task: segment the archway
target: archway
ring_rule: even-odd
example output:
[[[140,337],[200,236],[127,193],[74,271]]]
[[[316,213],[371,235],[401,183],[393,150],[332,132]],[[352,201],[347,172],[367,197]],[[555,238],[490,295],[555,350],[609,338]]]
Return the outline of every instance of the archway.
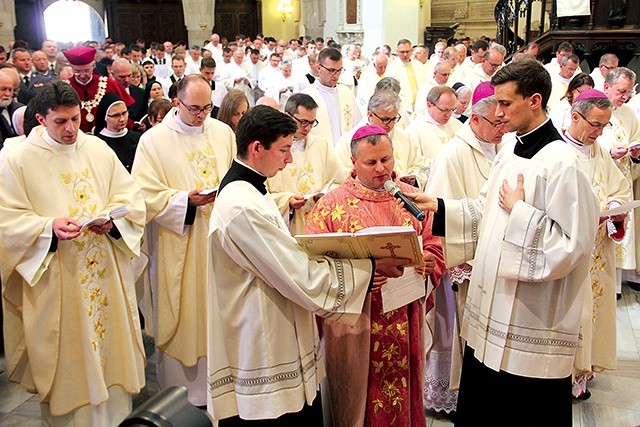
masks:
[[[81,1],[58,0],[47,7],[44,11],[44,17],[45,29],[47,38],[61,42],[78,42],[90,40],[101,42],[105,40],[105,26],[103,18],[99,15],[97,11],[86,3]]]

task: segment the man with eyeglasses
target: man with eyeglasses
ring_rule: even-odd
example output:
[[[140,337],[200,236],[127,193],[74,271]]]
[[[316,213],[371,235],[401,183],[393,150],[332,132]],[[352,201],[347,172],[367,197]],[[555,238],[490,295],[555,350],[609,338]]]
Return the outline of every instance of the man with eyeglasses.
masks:
[[[433,87],[440,85],[447,85],[451,75],[451,67],[447,61],[442,61],[435,64],[432,75],[428,77],[420,87],[417,94],[414,109],[414,113],[416,117],[419,117],[425,113],[427,106],[426,100],[427,96]]]
[[[562,64],[562,60],[565,56],[576,53],[574,47],[571,42],[562,42],[557,46],[555,60],[553,59],[548,63],[544,65],[545,69],[549,72],[550,75],[558,74],[560,72],[560,68]],[[578,66],[575,72],[577,74],[582,72],[581,68]]]
[[[607,76],[611,70],[618,67],[619,63],[619,59],[614,53],[608,53],[601,56],[600,58],[598,67],[593,70],[590,75],[593,79],[595,84],[594,89],[598,90],[603,91],[604,87],[604,82]]]
[[[211,104],[211,85],[202,75],[188,75],[178,84],[177,99],[179,104],[166,114],[162,122],[144,133],[139,142],[132,173],[142,190],[147,208],[147,230],[150,247],[150,273],[152,289],[157,297],[157,320],[155,337],[158,354],[157,376],[160,387],[187,386],[190,403],[199,406],[206,405],[206,266],[208,223],[218,184],[230,166],[236,152],[234,135],[230,127],[210,117]]]
[[[483,62],[478,66],[472,68],[472,70],[465,75],[463,83],[473,91],[479,83],[491,80],[492,76],[503,66],[503,62],[506,55],[506,49],[501,45],[497,44],[493,44],[484,54]]]
[[[640,160],[640,151],[636,146],[640,141],[640,121],[631,107],[627,104],[636,83],[636,73],[628,68],[624,67],[619,67],[610,71],[605,80],[604,87],[604,92],[613,105],[613,111],[610,121],[612,126],[608,126],[604,130],[598,141],[610,154],[632,187],[634,195],[638,195],[638,189],[633,181],[637,177]],[[640,268],[640,218],[633,211],[629,213],[628,228],[624,238],[621,243],[622,247],[617,252],[616,290],[618,294],[622,294],[622,282],[628,282],[632,289],[640,291],[640,276],[638,272]]]
[[[476,198],[487,180],[493,162],[499,149],[503,146],[503,137],[505,130],[495,115],[497,103],[494,95],[478,100],[473,106],[469,120],[456,132],[454,138],[446,144],[433,161],[425,190],[429,194],[446,199]],[[425,409],[434,410],[438,412],[455,411],[459,385],[463,345],[459,338],[460,331],[458,326],[463,314],[472,267],[467,262],[456,266],[449,266],[449,274],[435,292],[435,316],[426,317],[430,328],[436,336],[444,338],[434,341],[433,346],[427,356],[427,361],[424,399]]]
[[[291,149],[292,163],[272,177],[267,180],[267,186],[293,235],[303,234],[307,216],[319,198],[325,194],[321,192],[327,184],[334,181],[338,184],[342,183],[345,177],[331,143],[320,137],[310,132],[319,123],[316,119],[317,104],[310,95],[298,93],[291,96],[285,106],[285,113],[293,118],[297,126]]]
[[[401,100],[397,94],[389,90],[377,90],[368,101],[367,117],[360,122],[351,130],[341,137],[336,147],[336,153],[348,175],[353,169],[353,163],[351,159],[351,141],[354,134],[359,128],[368,125],[374,125],[379,126],[386,131],[393,143],[393,148],[395,164],[394,171],[401,181],[419,188],[423,188],[429,171],[424,166],[425,162],[418,145],[412,142],[407,132],[396,124],[401,118]]]
[[[452,114],[456,110],[457,100],[456,92],[450,87],[443,85],[439,85],[431,89],[426,99],[427,109],[421,116],[416,118],[407,128],[407,132],[414,143],[420,147],[421,153],[425,160],[425,166],[430,164],[445,144],[454,137],[455,132],[463,125],[460,121],[452,118]]]
[[[564,55],[562,59],[559,73],[551,75],[552,81],[552,90],[548,104],[550,110],[561,101],[561,100],[565,95],[570,82],[575,74],[575,70],[579,67],[579,59],[575,54]]]
[[[98,104],[106,93],[113,93],[123,100],[128,107],[134,103],[135,101],[115,80],[95,73],[95,61],[96,49],[81,45],[62,52],[69,62],[73,70],[74,76],[68,81],[81,98],[81,130],[88,134],[95,125]]]
[[[314,83],[301,91],[311,96],[318,103],[317,117],[319,124],[313,128],[312,133],[325,139],[335,146],[340,137],[351,129],[362,118],[362,114],[351,91],[343,85],[338,85],[338,81],[343,70],[341,52],[333,48],[326,48],[319,52],[317,66],[318,76]]]
[[[591,393],[587,390],[587,382],[595,377],[594,371],[612,370],[616,368],[617,359],[616,348],[616,256],[617,243],[625,236],[627,213],[613,216],[601,216],[591,259],[590,274],[587,286],[588,293],[584,301],[584,306],[581,330],[583,345],[578,348],[574,364],[573,397],[582,400],[588,399]],[[591,89],[581,93],[575,98],[571,108],[571,121],[569,127],[561,132],[567,144],[575,149],[586,174],[589,179],[603,211],[631,201],[632,195],[630,183],[618,168],[607,151],[596,141],[608,124],[612,114],[612,104],[604,93]]]
[[[407,111],[413,111],[414,106],[418,90],[424,81],[426,76],[425,65],[411,57],[412,51],[412,43],[406,39],[402,39],[397,42],[397,46],[396,50],[397,56],[389,70],[389,75],[399,80],[402,89],[400,94],[403,108]]]
[[[497,417],[509,424],[539,425],[552,420],[555,426],[572,426],[572,404],[571,397],[572,371],[576,350],[581,341],[580,329],[590,261],[601,211],[600,204],[574,150],[566,144],[546,114],[546,104],[552,87],[549,73],[536,61],[517,61],[499,70],[492,79],[497,101],[496,116],[508,132],[516,132],[516,141],[504,146],[494,160],[485,186],[476,199],[444,199],[421,193],[404,193],[423,209],[435,212],[433,233],[442,236],[447,265],[456,265],[474,259],[460,335],[466,340],[457,406],[456,425],[465,426],[477,423],[479,412],[488,420]]]

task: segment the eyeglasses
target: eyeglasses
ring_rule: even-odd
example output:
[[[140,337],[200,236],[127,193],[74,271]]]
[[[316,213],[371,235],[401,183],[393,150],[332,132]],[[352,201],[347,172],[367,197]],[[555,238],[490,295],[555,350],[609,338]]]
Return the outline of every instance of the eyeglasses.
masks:
[[[581,117],[593,128],[598,130],[602,130],[611,126],[611,123],[609,122],[605,124],[593,123],[586,118],[585,116],[580,113],[576,111],[577,114]]]
[[[445,109],[441,108],[434,103],[432,105],[442,112],[445,113],[452,113],[456,111],[456,108],[449,109]]]
[[[310,127],[315,127],[317,126],[319,122],[315,119],[312,121],[305,120],[301,119],[298,118],[293,115],[290,116],[297,121],[302,127],[307,127],[312,126]]]
[[[610,70],[616,67],[611,67],[604,64],[600,64],[600,66],[601,66],[607,69],[608,70]]]
[[[390,118],[382,118],[372,111],[370,111],[374,116],[380,120],[383,124],[388,125],[392,123],[396,123],[401,119],[401,115],[399,113],[397,116]]]
[[[189,106],[185,104],[182,100],[178,99],[181,104],[187,109],[190,114],[196,116],[202,113],[207,114],[212,111],[213,107],[213,104],[208,104],[208,105],[204,107],[194,106]]]
[[[328,71],[331,75],[337,75],[341,74],[344,70],[344,68],[336,69],[334,69],[328,68],[321,64],[319,64],[320,66],[321,67]]]
[[[488,60],[485,61],[493,68],[497,68],[501,66],[502,64],[500,63],[496,64],[491,62]]]
[[[478,114],[479,118],[480,117],[489,123],[495,128],[498,129],[502,124],[501,122],[495,123],[491,121],[485,117],[481,115]]]
[[[126,110],[120,113],[110,114],[108,114],[107,117],[115,119],[120,119],[121,117],[125,117],[130,113]]]

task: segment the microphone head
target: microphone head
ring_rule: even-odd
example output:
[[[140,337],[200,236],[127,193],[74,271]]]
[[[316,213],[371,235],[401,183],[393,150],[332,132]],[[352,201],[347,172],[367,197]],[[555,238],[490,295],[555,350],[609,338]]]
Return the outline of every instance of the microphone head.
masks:
[[[395,192],[399,191],[399,187],[391,180],[387,180],[384,184],[384,187],[387,192],[393,195],[395,194]]]

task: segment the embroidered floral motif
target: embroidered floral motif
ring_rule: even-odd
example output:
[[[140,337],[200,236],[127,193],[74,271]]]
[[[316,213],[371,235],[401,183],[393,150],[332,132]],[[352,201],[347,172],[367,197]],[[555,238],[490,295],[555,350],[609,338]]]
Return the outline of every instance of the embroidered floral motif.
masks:
[[[206,189],[211,188],[215,188],[219,183],[219,179],[216,172],[217,170],[217,160],[211,147],[207,145],[205,149],[194,151],[186,151],[185,154],[187,158],[192,164],[196,171],[195,188],[202,188]],[[213,206],[212,202],[199,208],[206,219],[209,219]]]
[[[104,236],[86,230],[77,238],[72,241],[77,252],[77,270],[80,278],[80,282],[83,287],[82,294],[90,327],[91,344],[94,350],[102,356],[102,344],[105,339],[108,329],[108,309],[109,302],[102,287],[102,281],[108,269],[103,266],[107,256],[105,248],[106,240]],[[68,205],[69,216],[80,221],[97,216],[100,213],[94,200],[95,191],[91,174],[88,168],[79,172],[61,173],[60,177],[71,193],[77,205]],[[102,359],[103,367],[106,360]]]

